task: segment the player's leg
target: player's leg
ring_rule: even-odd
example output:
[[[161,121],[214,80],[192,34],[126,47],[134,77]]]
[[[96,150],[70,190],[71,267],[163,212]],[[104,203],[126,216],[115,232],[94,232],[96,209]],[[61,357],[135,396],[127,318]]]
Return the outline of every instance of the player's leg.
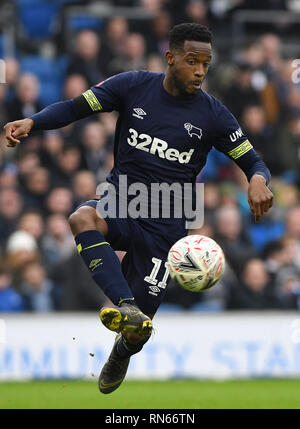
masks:
[[[167,279],[166,263],[167,255],[170,245],[163,239],[155,238],[150,234],[143,231],[141,235],[137,227],[135,236],[135,241],[123,259],[122,267],[126,278],[131,287],[137,303],[140,309],[152,319],[164,296]],[[141,351],[143,347],[149,339],[151,335],[143,337],[131,334],[117,336],[112,351],[100,374],[98,383],[101,393],[111,393],[120,386],[126,375],[131,356]],[[140,241],[136,237],[140,235]]]
[[[126,375],[131,356],[141,351],[143,347],[150,337],[150,335],[145,337],[132,333],[127,334],[118,334],[115,340],[113,348],[106,363],[103,367],[98,380],[98,384],[100,392],[107,394],[111,393],[119,387],[123,381]],[[154,315],[147,315],[152,319]]]
[[[69,218],[69,223],[77,245],[78,252],[87,266],[93,278],[103,291],[118,308],[103,308],[100,313],[100,318],[103,324],[109,329],[116,332],[133,332],[146,336],[151,333],[152,325],[151,320],[140,311],[137,307],[129,285],[125,279],[121,269],[121,265],[115,252],[107,240],[109,237],[116,242],[116,235],[118,235],[118,231],[113,234],[111,230],[118,228],[114,220],[106,220],[100,217],[96,209],[97,200],[91,200],[78,208]]]

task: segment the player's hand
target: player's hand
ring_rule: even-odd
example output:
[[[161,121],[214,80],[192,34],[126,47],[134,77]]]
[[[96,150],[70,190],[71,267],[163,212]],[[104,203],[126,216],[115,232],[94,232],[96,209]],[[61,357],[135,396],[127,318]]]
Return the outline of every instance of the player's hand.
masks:
[[[250,208],[253,214],[254,214],[255,222],[259,222],[262,216],[272,207],[273,203],[273,194],[267,186],[266,183],[266,179],[262,175],[256,174],[251,178],[248,190],[248,200]]]
[[[33,120],[29,118],[24,118],[26,119],[19,120],[12,122],[7,123],[4,127],[5,133],[6,142],[8,147],[14,147],[21,142],[20,139],[27,137],[34,124]]]

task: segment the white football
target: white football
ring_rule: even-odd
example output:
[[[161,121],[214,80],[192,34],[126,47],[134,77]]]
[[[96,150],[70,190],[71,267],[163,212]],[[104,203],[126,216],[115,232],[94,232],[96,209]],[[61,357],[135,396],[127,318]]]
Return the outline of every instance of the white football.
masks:
[[[225,259],[224,254],[220,246],[211,238],[201,235],[189,235],[177,241],[171,248],[168,255],[168,266],[171,278],[177,281],[178,284],[185,289],[192,292],[199,292],[210,288],[218,282],[224,273],[225,265]]]

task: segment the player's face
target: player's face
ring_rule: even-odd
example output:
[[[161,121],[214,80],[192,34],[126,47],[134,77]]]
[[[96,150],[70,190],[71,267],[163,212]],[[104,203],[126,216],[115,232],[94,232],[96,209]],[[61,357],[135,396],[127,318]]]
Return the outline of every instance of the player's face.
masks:
[[[208,71],[208,69],[212,56],[212,49],[211,44],[197,41],[185,41],[182,49],[167,53],[167,59],[170,70],[174,95],[183,96],[196,94],[200,89],[203,81]]]

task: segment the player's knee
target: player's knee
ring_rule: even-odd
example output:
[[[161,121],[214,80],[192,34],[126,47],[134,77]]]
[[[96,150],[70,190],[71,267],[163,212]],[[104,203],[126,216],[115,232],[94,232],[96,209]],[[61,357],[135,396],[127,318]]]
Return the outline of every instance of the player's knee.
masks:
[[[82,232],[90,230],[97,230],[105,236],[108,231],[108,226],[105,220],[98,215],[96,209],[92,207],[88,206],[83,206],[78,209],[73,213],[69,217],[68,221],[71,229],[74,236]]]
[[[94,208],[86,206],[87,207],[82,207],[78,209],[73,213],[70,215],[68,221],[73,234],[76,235],[83,231],[92,230],[96,229],[96,211]]]

